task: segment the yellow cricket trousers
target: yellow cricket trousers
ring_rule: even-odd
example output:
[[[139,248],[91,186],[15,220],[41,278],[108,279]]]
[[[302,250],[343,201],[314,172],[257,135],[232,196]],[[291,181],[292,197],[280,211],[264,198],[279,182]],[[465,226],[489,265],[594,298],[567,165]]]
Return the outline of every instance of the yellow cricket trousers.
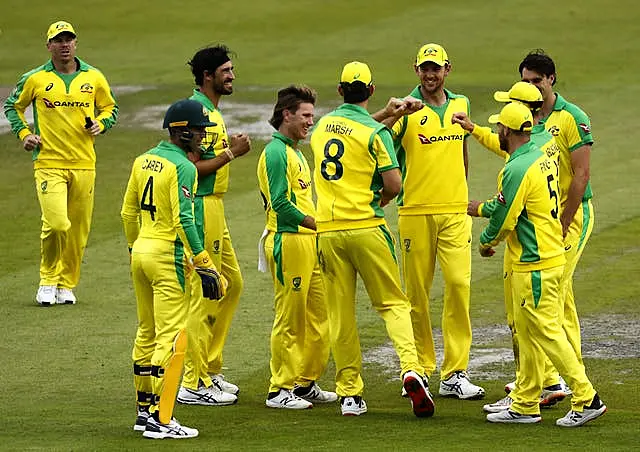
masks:
[[[271,351],[270,367],[271,373],[269,392],[277,392],[280,388],[292,389],[296,383],[302,386],[308,386],[313,381],[318,380],[325,370],[329,356],[329,325],[323,284],[318,263],[315,234],[291,233],[276,233],[270,231],[265,240],[264,247],[268,265],[273,279],[275,316],[273,324],[270,343]]]
[[[561,280],[564,270],[564,265],[542,270],[527,272],[514,271],[511,279],[515,326],[518,332],[520,368],[516,382],[516,389],[510,393],[513,400],[511,409],[521,414],[535,415],[540,413],[539,401],[543,383],[543,368],[542,363],[546,354],[573,389],[572,410],[582,412],[585,406],[590,404],[595,394],[595,390],[586,375],[584,366],[578,359],[568,340],[561,323]]]
[[[173,353],[173,345],[178,332],[185,328],[189,302],[185,292],[186,281],[192,274],[186,263],[183,245],[179,242],[171,243],[163,240],[139,239],[133,245],[131,260],[131,272],[137,303],[138,326],[132,354],[134,365],[134,383],[136,388],[138,404],[145,405],[151,404],[154,411],[153,400],[161,395],[164,383],[163,372]]]
[[[418,362],[416,349],[411,322],[410,306],[406,296],[401,289],[399,270],[396,262],[393,239],[386,226],[386,224],[378,227],[318,233],[318,250],[322,275],[327,294],[327,304],[331,335],[332,350],[336,367],[336,393],[343,397],[363,394],[364,384],[361,376],[362,366],[362,356],[357,328],[355,308],[357,274],[361,276],[372,304],[385,323],[388,334],[400,359],[401,374],[413,370],[424,376],[424,369]]]
[[[95,170],[63,169],[36,169],[34,174],[37,194],[42,214],[41,243],[40,285],[49,285],[72,289],[76,287],[79,281],[81,264],[90,229],[94,200]]]
[[[469,313],[471,269],[471,216],[461,214],[399,215],[399,229],[403,259],[403,273],[407,295],[411,304],[411,316],[419,361],[429,377],[436,369],[436,356],[430,315],[429,296],[434,276],[436,257],[442,270],[445,284],[442,319],[442,331],[444,347],[444,354],[440,373],[443,380],[456,370],[467,370],[472,338],[472,331]]]

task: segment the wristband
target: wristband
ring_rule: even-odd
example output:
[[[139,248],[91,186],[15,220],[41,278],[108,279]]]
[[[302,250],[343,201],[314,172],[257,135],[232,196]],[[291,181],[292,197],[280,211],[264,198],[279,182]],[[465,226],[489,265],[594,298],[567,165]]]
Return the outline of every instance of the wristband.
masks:
[[[234,154],[229,150],[231,149],[226,148],[225,151],[225,153],[228,157],[230,161],[234,159],[235,158]]]

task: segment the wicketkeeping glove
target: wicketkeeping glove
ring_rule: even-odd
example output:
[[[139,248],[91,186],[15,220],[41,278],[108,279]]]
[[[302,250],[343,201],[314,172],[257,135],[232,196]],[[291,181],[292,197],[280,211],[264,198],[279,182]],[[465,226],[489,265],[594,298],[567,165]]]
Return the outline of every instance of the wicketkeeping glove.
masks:
[[[193,261],[195,269],[201,279],[203,294],[204,297],[212,300],[219,300],[224,297],[226,292],[227,282],[223,276],[219,274],[212,262],[206,250],[194,257]]]

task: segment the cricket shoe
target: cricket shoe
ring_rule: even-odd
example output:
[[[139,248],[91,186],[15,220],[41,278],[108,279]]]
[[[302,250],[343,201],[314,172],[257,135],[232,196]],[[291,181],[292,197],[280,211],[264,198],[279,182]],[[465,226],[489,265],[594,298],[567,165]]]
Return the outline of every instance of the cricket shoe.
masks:
[[[237,396],[239,394],[240,390],[238,386],[225,380],[224,375],[220,374],[212,374],[210,375],[213,385],[217,386],[223,392]]]
[[[133,428],[134,431],[145,431],[147,422],[150,416],[148,408],[143,408],[137,407],[137,416]]]
[[[68,304],[75,305],[77,300],[72,290],[65,288],[57,288],[56,293],[56,300],[57,304]]]
[[[435,409],[434,403],[431,395],[428,389],[427,383],[425,379],[413,371],[407,371],[403,377],[403,388],[406,390],[408,398],[410,399],[414,414],[418,417],[429,417],[433,416]]]
[[[518,413],[508,409],[493,413],[491,413],[486,416],[487,421],[494,423],[504,423],[527,424],[538,423],[542,421],[542,417],[539,415],[527,415]]]
[[[559,379],[559,383],[562,387],[563,392],[568,396],[571,396],[573,393],[571,389],[562,376],[560,376]]]
[[[543,388],[540,398],[540,408],[549,408],[566,398],[568,394],[564,392],[562,384],[558,383],[558,384],[553,385]]]
[[[39,287],[37,292],[36,299],[37,303],[42,306],[52,306],[56,304],[56,294],[57,296],[56,286],[47,285],[43,285]]]
[[[294,409],[298,410],[305,409],[310,409],[314,407],[312,403],[297,396],[290,390],[282,388],[277,392],[273,392],[269,393],[266,402],[266,406],[271,408]]]
[[[577,427],[597,418],[604,414],[607,410],[607,408],[596,393],[589,407],[585,406],[582,412],[570,411],[563,417],[556,420],[556,425],[563,427]]]
[[[367,406],[365,402],[361,396],[348,396],[346,397],[342,397],[340,402],[341,408],[341,412],[342,416],[359,416],[367,412]]]
[[[464,371],[454,371],[447,379],[440,382],[439,393],[442,396],[452,396],[462,400],[477,399],[483,398],[485,394],[485,390],[483,388],[471,383],[466,372]]]
[[[506,394],[508,394],[514,390],[516,386],[516,381],[512,381],[512,382],[507,383],[504,388]]]
[[[154,439],[163,439],[167,438],[180,439],[185,439],[197,437],[199,433],[197,429],[182,426],[175,418],[172,418],[169,424],[162,424],[152,416],[149,416],[145,429],[143,433],[143,437]]]
[[[508,394],[507,396],[491,404],[486,404],[483,406],[483,410],[488,413],[496,413],[507,410],[512,406],[513,400]]]
[[[302,386],[296,385],[293,390],[293,394],[303,399],[312,403],[318,402],[319,403],[329,403],[334,402],[338,400],[338,395],[334,392],[326,391],[322,390],[316,382],[312,382],[311,385],[306,387]]]
[[[215,386],[207,387],[201,386],[196,390],[191,389],[181,386],[177,398],[178,403],[193,405],[220,406],[225,406],[234,404],[237,402],[237,398],[234,394],[229,394],[220,390]]]

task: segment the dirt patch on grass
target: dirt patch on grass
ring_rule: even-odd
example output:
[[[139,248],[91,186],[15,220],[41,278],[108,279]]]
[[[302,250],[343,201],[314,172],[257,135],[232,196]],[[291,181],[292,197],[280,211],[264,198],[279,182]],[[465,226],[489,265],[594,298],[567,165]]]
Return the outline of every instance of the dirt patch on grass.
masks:
[[[640,358],[640,339],[637,334],[640,329],[640,321],[621,315],[611,315],[581,319],[582,335],[582,346],[583,356],[587,358],[605,358],[609,359],[632,358]],[[504,379],[513,377],[513,353],[510,345],[511,341],[510,332],[507,326],[495,325],[473,329],[473,346],[470,354],[469,371],[474,380]],[[399,360],[390,342],[363,353],[363,360],[365,364],[374,364],[382,367],[392,380],[399,380]],[[436,351],[438,358],[438,362],[441,362],[443,351],[441,332],[438,328],[435,332]],[[510,344],[507,346],[499,346],[502,344]]]

